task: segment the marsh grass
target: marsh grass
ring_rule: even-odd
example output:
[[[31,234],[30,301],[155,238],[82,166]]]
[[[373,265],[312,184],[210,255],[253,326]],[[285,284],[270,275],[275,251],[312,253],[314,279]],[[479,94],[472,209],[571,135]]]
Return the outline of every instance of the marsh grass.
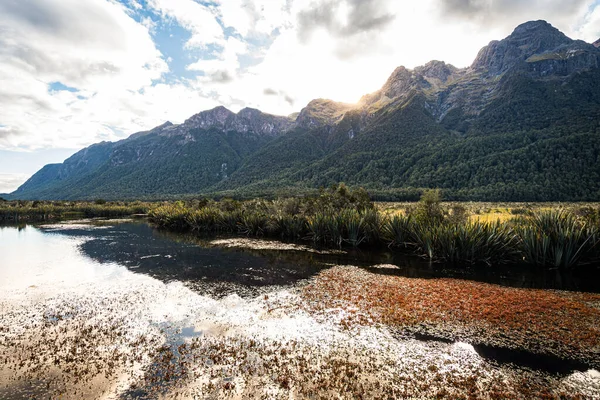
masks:
[[[275,232],[278,232],[280,237],[294,240],[301,239],[307,231],[307,220],[303,216],[295,215],[284,214],[280,214],[275,217],[274,225],[275,227]]]
[[[238,234],[255,237],[270,237],[296,241],[300,240],[309,241],[316,245],[336,248],[347,247],[389,247],[399,251],[410,252],[434,261],[439,261],[457,265],[519,263],[556,268],[572,268],[600,261],[600,206],[596,204],[542,204],[442,203],[440,192],[434,191],[426,192],[419,203],[373,204],[363,189],[353,190],[342,184],[320,191],[318,196],[271,200],[259,199],[242,202],[230,199],[218,201],[203,199],[158,203],[132,202],[0,201],[0,221],[9,222],[49,221],[72,218],[121,217],[136,214],[148,214],[150,221],[159,227],[172,231],[217,234]]]
[[[307,219],[308,234],[307,236],[316,244],[322,244],[327,242],[327,236],[330,232],[334,222],[328,214],[318,212],[312,216]]]
[[[562,209],[546,210],[535,213],[516,222],[516,230],[519,242],[519,247],[523,254],[524,260],[530,264],[541,266],[562,267],[571,267],[577,264],[582,257],[586,258],[592,255],[598,244],[598,228],[585,220],[578,218],[572,213]]]
[[[445,208],[435,204],[417,204],[406,214],[390,214],[371,207],[354,208],[346,207],[337,210],[329,203],[320,198],[313,199],[265,201],[260,200],[237,204],[234,208],[230,203],[209,202],[196,210],[179,202],[165,204],[150,211],[150,220],[159,226],[170,230],[238,234],[255,237],[274,237],[289,240],[307,240],[318,246],[340,247],[389,247],[401,251],[411,252],[427,259],[457,265],[524,263],[542,267],[570,268],[598,260],[599,225],[567,209],[550,209],[518,211],[511,220],[484,221],[470,218],[464,207]],[[329,201],[341,202],[328,192]]]
[[[138,214],[146,214],[154,207],[154,203],[138,202],[102,202],[104,201],[86,202],[48,201],[5,201],[0,203],[0,221],[9,222],[27,222],[50,221],[60,220],[74,218],[114,218],[128,216]]]
[[[456,223],[444,223],[432,225],[415,221],[407,225],[409,230],[407,234],[423,255],[433,260],[439,260],[453,264],[475,264],[484,263],[489,265],[514,261],[518,259],[517,242],[513,228],[499,222],[489,223],[476,221]]]
[[[193,230],[191,231],[204,232],[208,231],[211,232],[220,231],[226,226],[223,219],[223,216],[220,210],[210,207],[205,207],[198,210],[191,210],[183,213],[183,221]]]
[[[394,215],[391,217],[383,217],[384,221],[382,227],[381,237],[387,242],[389,247],[400,247],[405,248],[412,244],[410,233],[412,230],[413,221],[411,216],[398,215]]]

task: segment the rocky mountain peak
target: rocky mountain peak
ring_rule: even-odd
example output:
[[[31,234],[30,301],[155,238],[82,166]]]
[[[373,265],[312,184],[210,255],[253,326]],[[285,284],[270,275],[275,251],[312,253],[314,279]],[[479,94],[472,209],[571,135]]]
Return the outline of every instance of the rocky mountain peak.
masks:
[[[355,107],[355,105],[337,102],[327,99],[316,99],[309,102],[306,107],[303,108],[296,119],[296,124],[301,127],[312,128],[324,125],[332,125],[339,121],[345,113]]]
[[[402,66],[396,68],[380,90],[371,94],[363,96],[359,102],[360,105],[368,107],[372,109],[378,109],[388,104],[393,101],[404,98],[410,94],[413,89],[424,89],[432,86],[425,78],[423,72],[428,72],[431,76],[438,75],[442,76],[446,75],[443,71],[445,63],[435,61],[427,66],[420,67],[421,69],[410,70]]]
[[[598,40],[593,43],[593,44],[596,48],[600,48],[600,39],[598,39]]]
[[[534,55],[551,51],[560,47],[572,44],[573,40],[569,38],[544,20],[527,22],[518,26],[511,35],[500,41],[493,41],[487,46],[481,49],[471,68],[476,70],[479,69],[486,70],[491,75],[497,75],[502,73],[519,63],[526,60]]]
[[[234,113],[223,106],[218,106],[210,110],[203,111],[193,116],[186,120],[184,124],[191,127],[200,128],[204,128],[217,127],[224,128],[227,119],[235,115]]]
[[[521,24],[516,27],[511,35],[512,37],[523,36],[529,36],[536,33],[543,33],[558,34],[563,35],[560,31],[545,20],[539,20],[535,21],[529,21]]]
[[[170,129],[170,128],[176,126],[169,121],[166,122],[147,131],[144,131],[135,133],[131,135],[126,139],[124,140],[130,140],[149,134],[155,133],[159,133],[159,134],[166,130]]]
[[[390,88],[399,82],[403,81],[407,81],[411,79],[413,72],[405,67],[403,66],[398,66],[392,73],[384,85],[384,87],[390,87]]]
[[[422,66],[415,68],[415,72],[424,76],[425,78],[436,79],[442,82],[446,82],[448,78],[457,72],[458,68],[455,67],[442,61],[433,60]]]
[[[527,22],[516,27],[511,35],[505,39],[509,41],[513,45],[523,47],[524,51],[533,54],[552,50],[562,45],[568,45],[574,41],[569,38],[555,27],[543,20]]]
[[[174,124],[169,121],[166,122],[152,129],[151,131],[158,131],[174,126]]]
[[[264,113],[257,109],[246,107],[238,112],[234,117],[229,120],[226,129],[244,133],[251,132],[269,136],[276,136],[289,130],[293,126],[294,120],[287,117],[271,115],[271,114]]]
[[[182,126],[175,131],[180,132],[186,132],[193,128],[206,129],[215,128],[224,131],[234,131],[242,133],[246,133],[251,132],[264,135],[275,136],[285,132],[291,128],[293,124],[293,120],[287,117],[266,114],[257,109],[247,107],[239,111],[237,114],[222,106],[219,106],[210,110],[201,112],[186,120]]]
[[[249,118],[257,117],[263,114],[260,110],[253,108],[247,107],[240,110],[237,115],[238,117]]]

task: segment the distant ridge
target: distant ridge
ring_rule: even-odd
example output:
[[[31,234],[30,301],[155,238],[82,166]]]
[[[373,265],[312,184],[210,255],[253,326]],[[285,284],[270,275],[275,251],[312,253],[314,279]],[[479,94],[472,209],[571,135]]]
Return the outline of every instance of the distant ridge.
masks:
[[[571,39],[545,21],[531,21],[520,25],[506,38],[491,42],[481,50],[470,67],[460,69],[439,60],[414,69],[398,67],[378,91],[366,95],[356,104],[345,104],[326,99],[313,100],[299,112],[287,117],[270,115],[247,107],[236,114],[222,106],[198,113],[179,125],[166,123],[149,131],[136,133],[117,143],[102,142],[81,150],[63,163],[45,166],[8,197],[26,199],[157,199],[171,197],[205,195],[249,196],[260,195],[289,195],[343,181],[351,185],[361,185],[380,198],[397,199],[415,198],[418,188],[436,187],[443,189],[447,198],[478,200],[600,200],[600,41],[591,44]]]

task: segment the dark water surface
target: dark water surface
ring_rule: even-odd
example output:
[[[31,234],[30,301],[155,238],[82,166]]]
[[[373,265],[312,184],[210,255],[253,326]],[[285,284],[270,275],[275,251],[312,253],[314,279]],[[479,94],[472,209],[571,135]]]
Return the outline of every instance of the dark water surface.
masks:
[[[2,238],[14,246],[22,246],[24,241],[15,239],[28,233],[27,252],[35,248],[35,243],[39,243],[40,253],[44,251],[44,237],[84,238],[79,247],[81,256],[102,264],[107,263],[123,265],[133,272],[148,275],[165,282],[184,281],[194,290],[219,297],[235,292],[241,295],[253,295],[270,286],[292,285],[301,280],[309,278],[323,269],[333,265],[352,265],[361,267],[375,273],[397,275],[416,278],[452,278],[472,280],[515,287],[550,289],[591,292],[600,292],[600,268],[596,266],[587,266],[576,270],[544,269],[513,265],[497,267],[459,267],[430,263],[420,258],[389,250],[379,250],[373,251],[344,249],[345,254],[323,254],[297,250],[264,250],[216,247],[210,244],[210,239],[159,231],[143,221],[129,221],[104,226],[100,225],[69,224],[44,226],[4,227]],[[382,264],[395,266],[397,268],[378,268]],[[18,250],[13,247],[12,251],[18,254]]]

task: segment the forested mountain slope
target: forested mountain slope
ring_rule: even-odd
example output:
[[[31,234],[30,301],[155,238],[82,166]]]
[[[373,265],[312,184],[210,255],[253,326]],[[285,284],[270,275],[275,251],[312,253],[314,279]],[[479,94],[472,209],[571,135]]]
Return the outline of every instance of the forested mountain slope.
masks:
[[[221,194],[250,196],[291,190],[297,192],[342,181],[348,184],[364,186],[372,192],[391,197],[415,188],[440,187],[449,198],[483,200],[599,200],[600,195],[600,49],[595,45],[570,39],[545,21],[534,21],[519,25],[509,37],[485,46],[469,68],[458,69],[439,60],[411,70],[399,66],[379,90],[364,97],[354,106],[323,99],[313,100],[295,118],[277,117],[247,108],[235,114],[221,107],[198,114],[180,125],[166,124],[116,143],[100,143],[83,150],[61,164],[46,166],[9,197],[16,198],[154,198],[190,194]]]

